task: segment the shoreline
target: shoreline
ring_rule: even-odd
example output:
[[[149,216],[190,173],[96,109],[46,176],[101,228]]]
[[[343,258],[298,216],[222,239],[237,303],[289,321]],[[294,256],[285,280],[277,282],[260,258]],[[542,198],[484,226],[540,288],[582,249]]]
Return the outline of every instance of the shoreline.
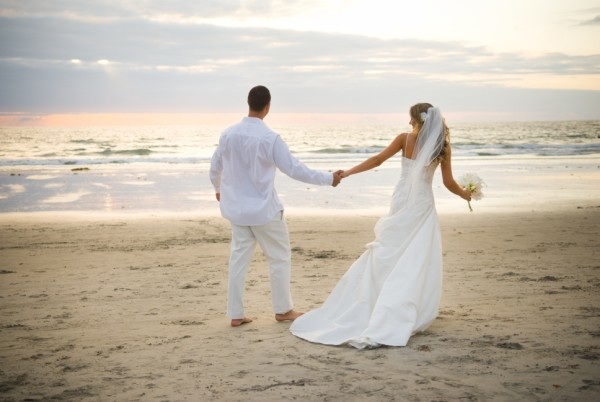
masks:
[[[84,211],[88,213],[168,213],[172,211],[191,213],[220,212],[208,176],[207,165],[131,165],[93,167],[89,170],[71,171],[72,167],[41,167],[24,170],[9,168],[0,170],[0,213],[47,211]],[[583,156],[577,157],[549,157],[528,159],[512,158],[487,158],[461,159],[452,162],[456,180],[468,172],[475,173],[485,181],[484,200],[472,202],[476,211],[485,212],[506,211],[551,210],[557,205],[586,207],[597,204],[600,199],[600,166],[595,158]],[[378,168],[346,179],[337,187],[317,186],[297,182],[278,172],[275,187],[287,211],[304,214],[327,212],[337,215],[339,210],[351,213],[370,213],[381,216],[387,212],[394,187],[400,176],[399,161],[393,160]],[[444,188],[439,170],[434,176],[433,188],[439,213],[462,212],[463,202]],[[308,165],[316,169],[330,170],[337,167],[346,168],[350,166],[339,160],[339,166],[324,162]]]
[[[77,219],[65,213],[0,214],[1,260],[0,303],[0,382],[4,400],[41,399],[74,400],[277,401],[289,399],[322,400],[512,400],[555,401],[592,400],[600,398],[598,377],[600,306],[598,251],[600,247],[600,206],[566,210],[558,205],[557,209],[519,212],[440,213],[444,255],[444,282],[440,314],[429,329],[412,337],[406,347],[358,351],[349,347],[332,347],[308,343],[289,334],[289,323],[276,323],[271,311],[268,272],[263,254],[257,249],[247,279],[246,306],[253,323],[232,329],[225,315],[225,295],[229,246],[229,225],[223,218],[189,213],[139,216],[81,214]],[[318,216],[289,213],[287,218],[293,252],[292,292],[297,310],[304,311],[319,306],[343,273],[371,241],[377,216]]]

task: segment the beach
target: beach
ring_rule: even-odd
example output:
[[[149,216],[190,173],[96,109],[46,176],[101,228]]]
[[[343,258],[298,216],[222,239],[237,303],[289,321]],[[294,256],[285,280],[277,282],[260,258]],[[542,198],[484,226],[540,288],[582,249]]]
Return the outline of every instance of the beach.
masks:
[[[528,138],[521,138],[516,125],[464,126],[457,133],[452,163],[455,179],[472,172],[485,180],[484,199],[471,202],[474,211],[444,188],[439,170],[432,183],[442,230],[444,266],[443,292],[439,316],[427,330],[412,337],[406,347],[365,350],[312,344],[289,334],[289,324],[274,320],[266,262],[258,247],[247,278],[246,309],[253,323],[232,329],[225,314],[230,228],[221,216],[208,175],[208,161],[218,135],[207,130],[198,138],[195,129],[73,129],[5,131],[5,155],[0,157],[0,401],[49,400],[82,401],[456,401],[588,401],[600,399],[600,256],[600,178],[594,121],[575,125],[533,124]],[[337,187],[307,185],[278,173],[275,186],[285,209],[292,246],[292,292],[296,310],[306,311],[320,306],[339,279],[372,239],[376,220],[387,213],[392,192],[400,174],[400,158],[392,158],[379,168],[346,179]],[[346,169],[381,149],[390,139],[373,126],[364,136],[361,127],[343,128],[311,132],[291,130],[291,142],[300,159],[316,170]]]
[[[440,213],[444,252],[444,287],[439,317],[425,332],[414,335],[406,347],[385,347],[369,350],[311,344],[288,333],[289,323],[276,322],[271,310],[268,273],[263,255],[258,249],[247,278],[246,313],[254,322],[232,329],[225,314],[229,224],[216,214],[185,213],[107,214],[77,212],[0,213],[1,260],[0,275],[0,401],[41,400],[281,401],[286,400],[329,401],[493,401],[588,401],[600,399],[600,264],[600,204],[589,201],[567,206],[550,202],[541,209],[469,213],[465,206],[453,213]],[[293,252],[292,290],[296,309],[305,311],[319,306],[340,277],[372,238],[376,214],[307,214],[292,211],[287,217]]]
[[[598,1],[500,2],[284,1],[4,1],[0,6],[0,220],[0,402],[64,401],[71,402],[459,402],[600,402],[600,62]],[[356,309],[334,309],[330,321],[343,332],[370,316],[366,342],[388,343],[407,320],[421,331],[390,346],[358,348],[311,343],[290,333],[292,311],[273,312],[272,297],[282,311],[290,307],[281,297],[272,295],[268,262],[258,244],[252,256],[243,250],[236,254],[253,259],[245,280],[244,317],[227,317],[231,225],[222,214],[238,222],[265,222],[281,214],[289,229],[293,309],[301,314],[320,308],[347,272],[360,286],[345,288],[343,305],[357,299]],[[275,248],[282,234],[280,223],[263,238]],[[442,241],[443,278],[439,278],[439,237]],[[245,239],[235,235],[233,256]],[[288,273],[273,272],[272,277],[288,278]]]

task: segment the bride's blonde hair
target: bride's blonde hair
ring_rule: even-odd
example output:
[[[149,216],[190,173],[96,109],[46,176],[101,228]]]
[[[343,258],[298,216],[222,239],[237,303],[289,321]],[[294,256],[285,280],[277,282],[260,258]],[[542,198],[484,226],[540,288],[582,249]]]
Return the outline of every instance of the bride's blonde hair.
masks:
[[[410,108],[409,113],[410,116],[416,123],[413,130],[418,135],[422,127],[424,122],[421,117],[421,113],[426,113],[429,108],[434,107],[429,103],[417,103]],[[441,151],[435,159],[439,161],[443,161],[446,155],[448,149],[450,145],[450,131],[443,119],[444,135],[444,144]]]

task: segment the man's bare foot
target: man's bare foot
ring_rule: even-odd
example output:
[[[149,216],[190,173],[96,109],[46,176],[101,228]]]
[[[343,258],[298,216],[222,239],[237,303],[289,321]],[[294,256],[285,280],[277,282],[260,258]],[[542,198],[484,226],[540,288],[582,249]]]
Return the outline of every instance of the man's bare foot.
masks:
[[[251,321],[253,320],[245,317],[241,319],[232,319],[231,322],[231,326],[233,327],[237,327],[247,323],[253,322]]]
[[[304,313],[291,310],[287,312],[282,314],[276,314],[274,318],[278,321],[293,321]]]

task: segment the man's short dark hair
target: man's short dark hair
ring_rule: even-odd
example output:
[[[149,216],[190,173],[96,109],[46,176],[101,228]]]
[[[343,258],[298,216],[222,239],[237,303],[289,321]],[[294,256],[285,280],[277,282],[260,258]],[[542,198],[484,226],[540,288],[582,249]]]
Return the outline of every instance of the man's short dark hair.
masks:
[[[248,95],[248,104],[251,110],[258,112],[263,110],[271,100],[270,90],[264,86],[260,85],[252,88]]]

